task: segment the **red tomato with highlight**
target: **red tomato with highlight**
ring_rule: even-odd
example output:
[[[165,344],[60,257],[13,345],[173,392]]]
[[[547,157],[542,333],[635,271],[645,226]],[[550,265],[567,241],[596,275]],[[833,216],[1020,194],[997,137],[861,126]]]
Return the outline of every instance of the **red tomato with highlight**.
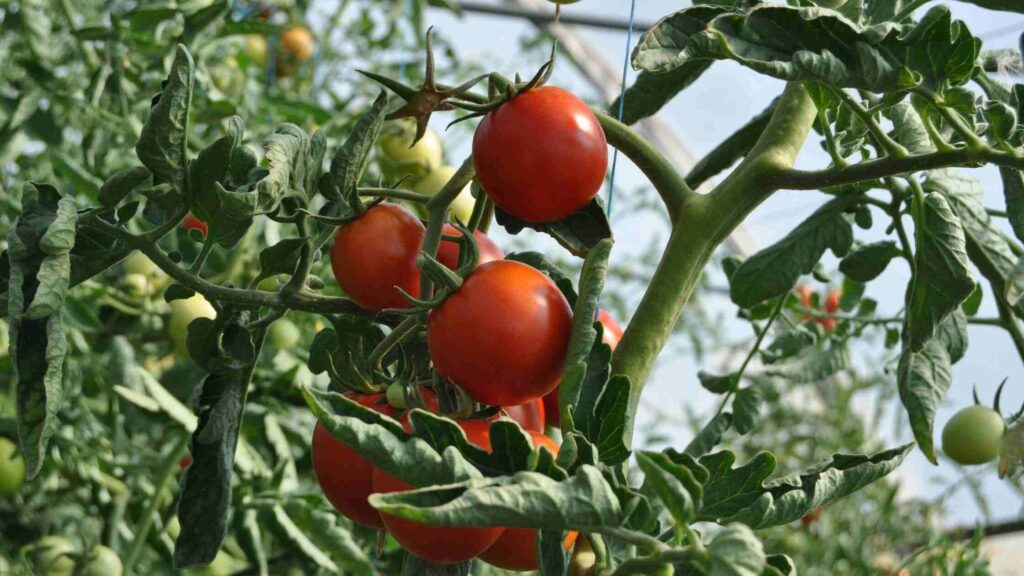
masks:
[[[478,230],[473,233],[478,245],[478,266],[486,263],[504,258],[504,252],[488,237]],[[460,250],[458,242],[442,239],[435,259],[454,271],[457,267]],[[455,227],[446,223],[443,228],[442,234],[446,236],[460,236],[461,234]]]
[[[537,534],[536,529],[520,528],[507,528],[493,545],[480,555],[481,559],[492,565],[508,570],[519,571],[534,571],[538,569],[537,548],[536,544]],[[535,448],[543,447],[557,457],[558,445],[548,437],[540,433],[531,432],[531,437]],[[579,535],[575,532],[569,532],[566,537],[564,543],[564,550],[570,550]]]
[[[367,498],[373,491],[372,479],[375,468],[371,463],[346,445],[330,436],[325,427],[317,422],[312,441],[312,460],[315,476],[321,489],[328,500],[340,513],[355,522],[373,528],[383,528],[384,524],[379,513],[368,503]],[[347,397],[364,406],[396,419],[400,411],[387,403],[385,394],[363,394],[345,393]]]
[[[502,527],[448,527],[427,525],[403,519],[387,514],[382,514],[384,525],[400,545],[409,552],[433,564],[452,564],[472,559],[493,545],[504,531]],[[471,443],[490,452],[489,422],[481,420],[463,420],[457,421]],[[413,490],[413,487],[377,468],[373,475],[373,488],[375,493],[387,493]]]
[[[543,399],[538,399],[519,405],[506,407],[505,410],[509,418],[517,422],[524,430],[536,432],[543,434],[545,427],[545,408]]]
[[[800,303],[805,307],[810,307],[812,304],[812,297],[814,293],[814,288],[807,284],[802,284],[797,287],[797,293],[800,298]]]
[[[603,325],[603,332],[602,341],[608,345],[614,352],[624,332],[620,325],[611,316],[606,310],[600,309],[598,315],[598,321]],[[547,425],[554,427],[560,427],[559,397],[557,389],[543,398],[545,417]]]
[[[183,221],[183,225],[186,230],[190,230],[195,229],[199,230],[204,238],[208,232],[208,227],[206,223],[191,214],[187,214]]]
[[[572,312],[565,298],[553,282],[541,272],[521,262],[499,260],[482,265],[472,272],[458,289],[430,314],[427,329],[428,346],[431,358],[438,372],[464,388],[477,401],[496,406],[513,406],[541,398],[557,386],[562,374],[572,324]]]
[[[834,313],[839,310],[840,306],[841,293],[836,290],[828,293],[824,303],[825,310],[830,313]]]
[[[837,322],[834,318],[818,318],[817,321],[823,328],[825,332],[831,332],[835,330]]]
[[[557,221],[587,205],[603,185],[607,166],[607,146],[604,133],[595,115],[579,98],[564,89],[551,86],[543,86],[523,93],[486,115],[475,131],[473,143],[473,158],[478,179],[495,204],[513,216],[529,222],[546,222]]]
[[[388,308],[405,308],[411,305],[395,287],[400,287],[414,297],[419,295],[420,274],[416,262],[425,234],[425,226],[410,212],[397,204],[381,203],[369,209],[359,218],[340,227],[335,235],[331,253],[331,263],[335,278],[346,295],[363,308],[376,312]]]

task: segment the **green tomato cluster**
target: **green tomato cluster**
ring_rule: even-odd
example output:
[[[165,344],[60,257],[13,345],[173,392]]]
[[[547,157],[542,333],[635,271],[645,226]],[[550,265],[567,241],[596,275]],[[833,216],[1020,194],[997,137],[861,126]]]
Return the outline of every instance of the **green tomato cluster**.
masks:
[[[123,576],[123,564],[116,552],[107,546],[97,545],[83,558],[71,541],[62,536],[46,536],[33,545],[30,558],[37,574],[48,576]],[[81,567],[76,560],[81,561]]]

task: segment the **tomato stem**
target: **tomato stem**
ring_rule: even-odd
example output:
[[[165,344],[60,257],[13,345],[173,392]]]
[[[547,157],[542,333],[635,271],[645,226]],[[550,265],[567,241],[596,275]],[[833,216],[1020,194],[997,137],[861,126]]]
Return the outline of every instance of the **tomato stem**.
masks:
[[[421,251],[430,257],[435,258],[440,244],[443,226],[447,219],[448,207],[471,180],[475,173],[473,159],[470,155],[463,162],[455,173],[436,195],[427,202],[428,220]],[[421,277],[420,296],[428,299],[433,289],[432,279],[424,273]]]

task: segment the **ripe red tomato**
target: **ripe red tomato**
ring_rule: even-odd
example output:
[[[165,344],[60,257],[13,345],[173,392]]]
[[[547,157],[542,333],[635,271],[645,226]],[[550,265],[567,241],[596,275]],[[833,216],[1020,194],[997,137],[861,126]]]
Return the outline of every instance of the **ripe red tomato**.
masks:
[[[801,304],[805,307],[810,307],[812,304],[812,297],[814,293],[813,287],[808,284],[802,284],[797,287],[797,294],[799,295]]]
[[[603,183],[607,166],[607,146],[605,136],[597,119],[588,107],[572,93],[558,87],[544,86],[523,93],[486,115],[474,133],[473,154],[477,177],[491,199],[509,214],[528,222],[549,222],[559,220],[585,206],[596,195]]]
[[[835,330],[837,324],[836,319],[832,318],[818,318],[817,321],[823,328],[827,333]]]
[[[187,214],[184,219],[183,224],[185,230],[198,229],[204,237],[208,234],[208,227],[206,223],[191,214]]]
[[[572,324],[572,312],[564,296],[546,275],[521,262],[499,260],[480,266],[468,276],[460,287],[429,315],[427,333],[430,355],[438,372],[460,385],[477,401],[497,406],[514,406],[542,397],[556,387],[562,374]]]
[[[399,544],[409,552],[434,564],[449,564],[461,562],[474,558],[493,544],[505,530],[500,527],[443,527],[427,525],[403,519],[387,514],[381,514],[385,526]],[[481,420],[462,420],[456,422],[465,430],[469,442],[490,452],[489,422]],[[373,473],[373,490],[378,493],[387,493],[413,490],[413,487],[378,469]]]
[[[617,322],[611,316],[606,310],[599,310],[598,319],[603,327],[603,332],[602,341],[605,343],[614,351],[618,344],[624,332]],[[556,390],[546,395],[543,399],[545,417],[547,425],[554,427],[560,427],[559,397],[557,388]]]
[[[825,310],[830,313],[834,313],[838,310],[840,306],[841,292],[837,290],[829,292],[824,302]]]
[[[478,230],[473,233],[477,242],[479,253],[477,264],[478,266],[486,263],[504,258],[504,253],[490,238]],[[452,270],[456,269],[460,252],[458,243],[454,241],[443,240],[439,246],[436,259]],[[459,236],[460,232],[453,226],[445,223],[443,230],[443,235],[454,236]]]
[[[543,434],[545,427],[545,408],[543,399],[538,399],[519,405],[506,407],[505,410],[509,418],[517,422],[525,431],[534,431]]]
[[[368,503],[367,498],[373,491],[372,479],[375,468],[371,463],[346,445],[330,436],[325,427],[317,422],[312,441],[312,460],[315,476],[321,489],[328,500],[339,512],[356,523],[375,528],[383,528],[384,524],[379,513]],[[384,394],[363,394],[345,393],[346,396],[364,406],[391,417],[397,417],[399,411],[388,404]]]
[[[494,544],[480,555],[481,559],[492,565],[508,570],[519,571],[534,571],[538,569],[537,550],[536,544],[537,530],[525,528],[507,528]],[[535,448],[543,447],[551,451],[553,455],[557,455],[558,445],[548,437],[541,433],[531,432],[531,437]],[[576,532],[569,532],[566,537],[564,543],[565,550],[569,550],[575,542],[578,535]]]
[[[405,308],[411,305],[395,288],[399,287],[415,297],[419,295],[420,274],[415,262],[425,234],[424,225],[410,212],[397,204],[383,203],[371,208],[359,218],[340,227],[335,235],[331,253],[331,263],[336,280],[344,292],[357,304],[370,311],[379,311],[386,308]]]

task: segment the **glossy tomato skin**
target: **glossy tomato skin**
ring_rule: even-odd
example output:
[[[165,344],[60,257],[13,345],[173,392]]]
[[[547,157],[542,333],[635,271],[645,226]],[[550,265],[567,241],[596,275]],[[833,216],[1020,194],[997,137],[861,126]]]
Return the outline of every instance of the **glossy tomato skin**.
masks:
[[[946,455],[956,462],[963,465],[974,465],[983,464],[996,459],[1005,430],[1005,422],[998,412],[987,407],[978,405],[972,405],[956,413],[946,424],[942,433],[942,446]]]
[[[208,227],[206,223],[191,214],[187,214],[184,219],[183,225],[186,230],[196,229],[199,230],[204,237],[208,234]]]
[[[286,52],[297,61],[301,62],[307,60],[313,56],[315,45],[315,41],[311,32],[303,26],[291,26],[280,38],[280,46],[282,50]]]
[[[315,476],[324,494],[332,505],[343,515],[355,522],[373,528],[383,528],[384,524],[379,513],[368,503],[367,498],[373,491],[372,479],[375,468],[371,463],[346,445],[330,436],[325,427],[318,422],[313,435],[312,446],[312,459]],[[391,417],[398,417],[399,411],[388,404],[384,394],[360,394],[346,393],[346,396],[364,406]]]
[[[572,312],[564,296],[547,276],[528,265],[513,261],[499,260],[480,266],[470,274],[459,288],[431,313],[428,321],[427,336],[430,355],[438,372],[460,385],[477,401],[497,406],[513,406],[541,398],[557,386],[562,373],[571,329]]]
[[[520,571],[533,571],[538,569],[537,550],[536,543],[537,531],[533,529],[521,528],[507,528],[493,545],[480,555],[481,559],[493,565],[507,570]],[[548,450],[555,456],[558,452],[558,445],[548,437],[540,433],[530,431],[530,435],[535,448],[543,447]],[[570,532],[563,543],[566,550],[571,548],[577,537],[577,532]]]
[[[585,206],[596,195],[603,183],[607,166],[607,146],[605,136],[597,119],[587,106],[573,94],[559,87],[543,86],[523,93],[486,115],[474,133],[473,154],[477,177],[491,199],[506,212],[528,222],[549,222],[559,220]]]
[[[607,344],[614,352],[624,332],[622,328],[606,310],[600,309],[598,315],[598,319],[603,328],[603,332],[602,341]],[[560,427],[560,414],[558,389],[546,395],[543,400],[546,424],[553,427]]]
[[[436,564],[452,564],[472,559],[491,546],[505,530],[500,527],[454,527],[432,526],[410,521],[386,514],[381,514],[387,529],[405,550],[429,562]],[[490,452],[489,422],[481,420],[462,420],[456,422],[462,427],[471,443]],[[378,469],[373,473],[373,484],[374,492],[387,493],[412,490],[413,487]]]
[[[505,410],[509,418],[517,422],[524,430],[543,434],[545,429],[546,415],[544,401],[543,399],[538,399],[519,405],[506,407]]]
[[[473,234],[477,242],[479,255],[477,262],[477,266],[504,258],[504,253],[498,245],[483,233],[477,230]],[[457,241],[446,240],[442,239],[437,252],[436,259],[449,268],[453,270],[457,269],[458,259],[460,252],[460,248]],[[453,226],[449,224],[445,224],[442,231],[443,236],[460,236],[460,232]]]
[[[415,262],[425,235],[424,225],[410,212],[397,204],[383,203],[369,209],[359,218],[340,227],[335,236],[331,251],[331,262],[335,278],[345,294],[363,308],[375,312],[388,308],[405,308],[411,305],[395,288],[399,287],[415,297],[419,295],[420,274]]]

